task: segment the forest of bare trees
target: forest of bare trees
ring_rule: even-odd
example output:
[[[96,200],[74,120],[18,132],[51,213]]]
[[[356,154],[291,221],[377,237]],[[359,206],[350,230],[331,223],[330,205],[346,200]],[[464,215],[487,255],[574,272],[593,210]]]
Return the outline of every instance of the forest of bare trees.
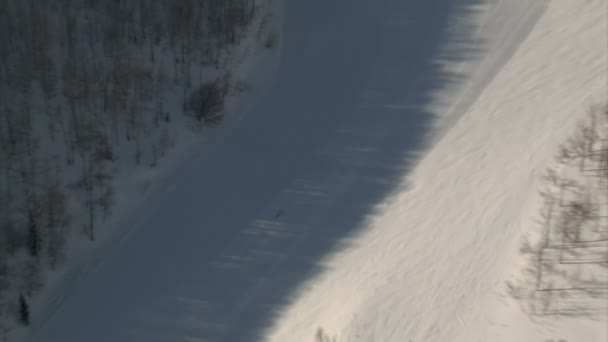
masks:
[[[193,128],[219,123],[223,114],[224,100],[232,81],[222,64],[223,58],[242,38],[258,9],[257,0],[158,0],[64,0],[48,1],[26,0],[0,0],[0,315],[5,321],[0,322],[0,334],[7,330],[6,317],[28,325],[30,321],[29,299],[43,286],[46,270],[56,268],[65,258],[70,235],[83,234],[90,240],[96,240],[98,224],[111,214],[117,191],[113,184],[114,175],[124,167],[155,167],[175,144],[178,123],[190,123]]]
[[[561,316],[598,318],[605,316],[608,311],[608,273],[608,104],[591,109],[588,117],[580,123],[576,131],[561,147],[553,165],[542,178],[543,184],[540,194],[543,202],[538,220],[540,228],[538,233],[526,236],[520,250],[528,264],[522,276],[507,283],[510,295],[519,300],[525,311],[534,316]]]

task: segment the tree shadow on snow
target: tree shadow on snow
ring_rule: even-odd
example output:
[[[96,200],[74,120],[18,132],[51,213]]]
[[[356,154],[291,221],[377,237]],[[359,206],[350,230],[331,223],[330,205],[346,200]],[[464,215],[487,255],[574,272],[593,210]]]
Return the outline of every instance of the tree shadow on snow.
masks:
[[[429,147],[436,118],[429,108],[436,93],[463,82],[462,75],[441,70],[441,61],[467,61],[478,55],[470,23],[453,21],[473,14],[481,0],[335,0],[286,1],[285,26],[282,62],[274,84],[267,97],[227,137],[185,175],[167,198],[160,201],[137,229],[89,280],[91,293],[77,292],[63,307],[58,319],[47,324],[45,341],[92,341],[213,341],[230,342],[259,341],[305,282],[323,270],[322,258],[351,242],[379,206],[400,186],[422,152]],[[310,327],[311,339],[317,327]],[[62,324],[71,327],[66,333]]]

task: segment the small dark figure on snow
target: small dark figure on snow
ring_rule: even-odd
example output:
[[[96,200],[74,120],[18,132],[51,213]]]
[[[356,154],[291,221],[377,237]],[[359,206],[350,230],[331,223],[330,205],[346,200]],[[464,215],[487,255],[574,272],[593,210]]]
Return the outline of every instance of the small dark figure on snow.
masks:
[[[19,322],[24,325],[28,326],[30,323],[30,313],[29,306],[23,294],[19,294]]]
[[[276,211],[274,218],[276,219],[280,217],[285,215],[285,211],[281,209],[280,209]]]

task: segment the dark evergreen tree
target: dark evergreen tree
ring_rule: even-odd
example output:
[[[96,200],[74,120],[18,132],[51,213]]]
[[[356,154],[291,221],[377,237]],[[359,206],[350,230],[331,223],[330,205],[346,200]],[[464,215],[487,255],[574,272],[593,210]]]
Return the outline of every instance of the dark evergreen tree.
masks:
[[[19,296],[19,322],[22,324],[27,326],[30,325],[30,311],[29,306],[25,297],[22,293]]]

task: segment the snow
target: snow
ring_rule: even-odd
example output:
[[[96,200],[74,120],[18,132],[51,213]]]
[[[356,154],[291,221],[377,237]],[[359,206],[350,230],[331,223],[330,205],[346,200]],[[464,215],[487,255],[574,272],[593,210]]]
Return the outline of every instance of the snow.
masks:
[[[127,238],[138,221],[148,208],[165,194],[173,191],[176,179],[189,170],[189,161],[203,157],[204,152],[214,145],[220,143],[227,132],[239,122],[265,93],[272,82],[277,66],[277,60],[280,56],[280,35],[277,36],[276,44],[272,49],[261,45],[264,38],[280,30],[281,23],[280,10],[281,6],[274,0],[258,0],[258,13],[250,25],[250,29],[235,47],[230,49],[222,59],[220,69],[224,72],[230,72],[236,81],[241,81],[247,85],[243,92],[229,96],[226,101],[225,112],[221,130],[204,127],[200,130],[193,129],[178,116],[172,120],[180,122],[172,130],[170,134],[175,136],[175,145],[157,167],[123,167],[122,173],[115,177],[117,193],[117,204],[111,216],[99,225],[97,237],[94,244],[78,234],[72,235],[68,253],[71,258],[52,272],[48,272],[43,290],[32,298],[31,308],[34,318],[33,327],[34,333],[38,325],[43,325],[79,283],[102,262],[106,254]],[[9,340],[23,340],[22,335],[30,333],[16,325]],[[181,109],[182,104],[176,101],[172,106]]]
[[[54,292],[66,297],[35,316],[29,342],[166,341],[312,341],[318,326],[339,341],[540,341],[563,338],[569,341],[605,341],[607,319],[562,318],[558,323],[536,324],[505,296],[505,280],[521,270],[518,244],[523,232],[538,229],[534,221],[540,201],[538,195],[541,175],[588,106],[604,101],[608,91],[606,43],[607,22],[606,1],[452,0],[415,1],[385,0],[287,1],[283,4],[283,52],[273,83],[248,114],[223,129],[220,137],[192,158],[171,182],[150,193],[151,200],[126,218],[120,238],[108,240],[108,248],[77,279]]]
[[[307,288],[284,310],[268,335],[270,341],[310,341],[317,326],[339,341],[540,341],[563,339],[569,341],[605,341],[608,321],[604,315],[591,321],[588,317],[555,318],[543,319],[540,324],[523,313],[518,304],[505,298],[505,282],[511,272],[522,272],[518,259],[519,240],[523,231],[541,229],[535,221],[541,175],[557,151],[557,146],[565,141],[589,106],[605,101],[607,92],[606,3],[602,1],[551,1],[527,38],[489,86],[485,88],[475,103],[401,182],[401,192],[387,201],[388,205],[376,213],[362,233],[350,242],[351,247],[323,260],[327,271],[308,281]],[[527,1],[494,2],[487,11],[493,15],[508,17],[485,21],[515,30],[520,26],[514,24],[528,13],[525,6],[540,6]],[[487,49],[487,59],[504,59],[496,49]],[[502,7],[512,11],[498,11],[491,8]]]

